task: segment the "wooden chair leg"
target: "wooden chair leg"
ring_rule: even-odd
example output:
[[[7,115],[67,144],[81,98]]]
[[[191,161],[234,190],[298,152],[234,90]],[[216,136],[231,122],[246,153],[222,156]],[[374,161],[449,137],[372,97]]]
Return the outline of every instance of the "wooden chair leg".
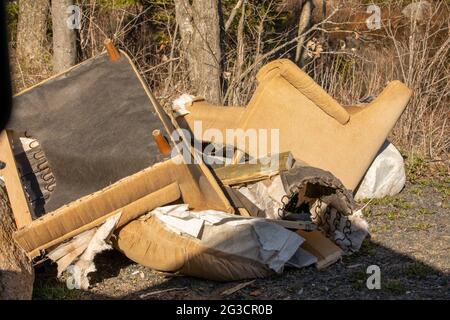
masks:
[[[32,218],[27,200],[19,175],[13,153],[11,140],[11,136],[5,129],[0,135],[0,161],[4,163],[4,167],[0,171],[0,176],[3,176],[11,207],[17,228],[20,229],[28,225],[32,222]]]

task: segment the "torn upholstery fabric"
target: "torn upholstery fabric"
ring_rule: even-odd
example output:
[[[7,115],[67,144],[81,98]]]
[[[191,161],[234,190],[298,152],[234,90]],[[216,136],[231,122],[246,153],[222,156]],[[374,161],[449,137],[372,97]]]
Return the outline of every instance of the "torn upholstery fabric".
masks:
[[[112,249],[112,246],[107,242],[114,231],[121,216],[120,212],[105,221],[100,227],[89,230],[73,239],[67,243],[61,245],[48,254],[48,257],[58,265],[58,277],[65,269],[69,273],[71,278],[73,287],[79,289],[87,290],[89,286],[88,274],[96,271],[94,260],[95,256],[103,251]],[[72,264],[75,260],[76,262]]]
[[[307,202],[311,202],[312,199],[319,199],[323,202],[335,208],[342,214],[347,215],[352,214],[356,206],[356,204],[350,191],[345,188],[341,181],[329,172],[321,169],[305,166],[300,166],[287,171],[280,173],[284,188],[288,195],[288,198],[298,197],[298,203]],[[283,210],[290,210],[287,202]]]
[[[313,222],[332,240],[348,254],[359,250],[363,240],[369,235],[368,226],[367,222],[363,219],[360,210],[356,211],[356,204],[350,191],[345,188],[341,181],[329,172],[316,168],[304,166],[299,166],[287,171],[279,173],[287,195],[283,200],[284,207],[282,209],[284,215],[301,210],[303,204],[307,205]]]
[[[157,270],[169,272],[178,272],[187,275],[220,281],[229,281],[262,277],[281,272],[286,264],[294,257],[291,265],[307,265],[316,262],[308,255],[298,250],[304,239],[295,233],[275,224],[259,218],[248,218],[236,216],[213,210],[197,211],[189,211],[187,205],[175,205],[156,209],[149,214],[130,223],[117,233],[116,247],[134,261]]]

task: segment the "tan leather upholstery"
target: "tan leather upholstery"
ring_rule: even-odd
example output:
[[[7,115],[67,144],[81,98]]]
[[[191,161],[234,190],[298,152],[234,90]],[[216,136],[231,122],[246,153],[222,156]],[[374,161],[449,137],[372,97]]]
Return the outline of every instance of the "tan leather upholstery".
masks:
[[[262,67],[257,76],[259,84],[247,107],[225,107],[213,106],[203,101],[194,103],[188,109],[191,113],[184,117],[188,126],[193,131],[195,120],[202,120],[202,130],[213,128],[220,130],[225,140],[227,128],[258,129],[280,129],[279,152],[291,151],[294,157],[311,165],[331,172],[342,181],[348,189],[354,190],[367,170],[385,139],[405,108],[412,93],[401,81],[391,81],[375,101],[363,106],[345,108],[330,96],[305,73],[289,60],[284,59],[271,62]],[[245,152],[252,156],[259,156],[252,148],[245,148]],[[209,137],[195,137],[209,142]]]

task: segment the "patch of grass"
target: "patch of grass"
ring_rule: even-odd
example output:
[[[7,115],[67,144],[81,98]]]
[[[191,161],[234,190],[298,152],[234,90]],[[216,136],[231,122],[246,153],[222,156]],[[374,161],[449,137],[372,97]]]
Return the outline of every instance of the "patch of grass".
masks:
[[[361,245],[359,252],[361,255],[365,255],[374,256],[376,253],[376,248],[375,244],[368,239],[365,239]]]
[[[422,178],[417,180],[414,182],[424,187],[428,187],[433,185],[433,181],[431,179],[427,178]]]
[[[420,222],[411,226],[413,230],[420,231],[426,231],[433,226],[429,223],[425,222]]]
[[[357,271],[359,272],[352,273],[350,276],[350,280],[352,284],[352,287],[356,290],[361,290],[365,288],[366,288],[365,284],[367,280],[368,275],[363,271]]]
[[[427,178],[423,178],[418,180],[417,179],[417,183],[422,186],[434,188],[437,192],[441,193],[443,197],[450,197],[450,179],[445,179],[442,181]]]
[[[42,300],[56,300],[79,299],[80,297],[80,290],[72,290],[68,289],[65,282],[59,281],[56,279],[52,279],[48,278],[46,279],[37,279],[34,285],[33,294],[33,299]]]
[[[373,205],[386,206],[390,205],[393,201],[394,197],[388,196],[385,197],[372,200],[370,204]]]
[[[108,0],[100,0],[99,3],[101,7],[108,9],[117,8],[121,8],[130,6],[134,5],[139,1],[135,0],[114,0],[116,1]]]
[[[405,200],[403,199],[396,199],[398,200],[394,202],[393,206],[397,208],[407,210],[413,208],[413,205]]]
[[[370,207],[366,207],[362,212],[363,216],[366,218],[371,218],[374,214],[374,213]]]
[[[380,233],[390,231],[392,228],[392,226],[386,223],[379,226],[370,226],[370,232],[373,233]]]
[[[382,290],[383,290],[390,293],[390,294],[399,295],[403,294],[406,292],[406,288],[404,286],[399,280],[395,279],[389,279],[383,283],[382,284]]]
[[[429,215],[437,213],[426,208],[420,208],[418,211],[419,214],[422,215]]]
[[[342,261],[346,264],[350,264],[356,262],[362,256],[374,256],[376,253],[376,245],[368,239],[365,239],[362,244],[359,251],[354,253],[350,255],[345,255],[342,257]]]
[[[396,211],[392,211],[387,214],[387,218],[391,221],[399,220],[399,219],[403,218],[403,216],[400,212]]]
[[[450,197],[450,181],[442,183],[441,183],[436,186],[435,185],[435,189],[439,192],[445,197]]]
[[[417,154],[411,154],[405,162],[405,169],[407,178],[410,182],[414,182],[422,176],[426,167],[426,163],[423,157]]]
[[[448,176],[449,176],[449,171],[447,166],[446,165],[443,165],[439,166],[439,175],[447,180],[448,183],[450,179]]]
[[[444,199],[442,203],[442,208],[447,209],[449,209],[450,207],[450,202],[446,199]]]
[[[393,196],[388,196],[383,198],[377,199],[373,199],[371,203],[371,204],[375,205],[384,206],[392,206],[396,208],[403,209],[405,210],[413,208],[413,205],[405,200],[404,199]]]
[[[423,279],[432,274],[433,273],[433,269],[432,268],[421,263],[415,263],[406,267],[405,267],[403,272],[408,278],[417,279]]]
[[[7,22],[10,40],[15,41],[16,41],[17,35],[17,29],[19,14],[19,5],[17,1],[11,1],[6,3],[6,8]]]
[[[423,190],[417,187],[414,187],[410,189],[410,192],[418,196],[421,196],[423,194]]]

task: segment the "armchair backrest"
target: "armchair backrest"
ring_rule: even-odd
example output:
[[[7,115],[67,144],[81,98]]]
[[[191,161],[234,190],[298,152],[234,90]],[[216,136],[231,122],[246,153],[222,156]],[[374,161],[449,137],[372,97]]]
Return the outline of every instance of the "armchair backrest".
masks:
[[[287,59],[280,59],[269,63],[261,68],[256,77],[261,86],[264,82],[269,81],[274,77],[278,76],[282,77],[298,90],[302,94],[315,104],[324,112],[344,126],[349,121],[350,117],[349,113],[319,85],[296,65],[291,61]]]

